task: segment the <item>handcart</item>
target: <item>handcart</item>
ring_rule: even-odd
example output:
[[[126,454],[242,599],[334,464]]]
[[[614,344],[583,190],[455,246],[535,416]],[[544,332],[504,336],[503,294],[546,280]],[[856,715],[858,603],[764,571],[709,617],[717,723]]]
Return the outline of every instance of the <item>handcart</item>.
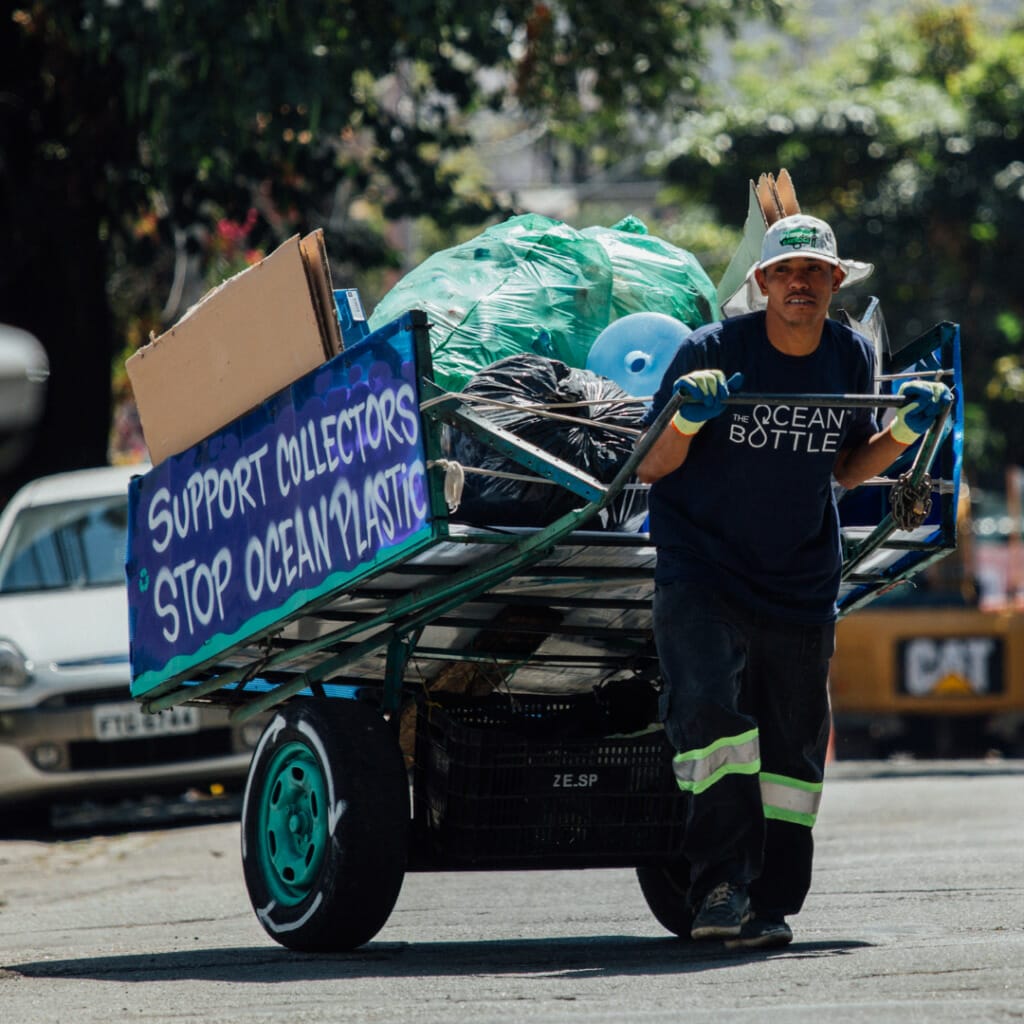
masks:
[[[646,900],[662,925],[684,937],[689,930],[681,849],[684,803],[673,778],[670,751],[657,720],[658,666],[650,628],[655,552],[643,530],[604,529],[609,509],[646,500],[633,470],[681,400],[678,395],[609,482],[602,482],[495,425],[481,406],[433,385],[427,317],[414,311],[370,335],[207,439],[134,479],[130,493],[128,576],[134,698],[150,713],[188,702],[227,704],[234,719],[268,719],[252,758],[242,808],[242,865],[254,912],[271,938],[295,950],[348,950],[367,942],[385,925],[407,871],[609,867],[636,867]],[[955,545],[963,415],[958,401],[949,420],[936,425],[906,456],[908,464],[842,498],[845,565],[840,595],[844,614],[905,580]],[[537,527],[488,527],[456,522],[460,468],[446,457],[445,431],[453,429],[482,438],[531,474],[577,496],[577,508]],[[902,353],[892,354],[879,336],[880,385],[871,396],[748,396],[730,401],[894,406],[900,373],[942,375],[959,391],[959,329],[943,322]]]

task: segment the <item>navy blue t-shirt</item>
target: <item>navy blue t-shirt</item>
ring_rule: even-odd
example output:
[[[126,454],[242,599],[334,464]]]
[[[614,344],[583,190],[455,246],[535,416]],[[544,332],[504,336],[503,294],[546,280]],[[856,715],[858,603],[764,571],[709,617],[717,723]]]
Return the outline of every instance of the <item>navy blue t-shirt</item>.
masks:
[[[684,579],[719,587],[756,608],[784,618],[808,622],[826,622],[835,617],[841,565],[839,520],[832,489],[832,469],[839,450],[859,445],[878,429],[871,409],[842,409],[794,405],[729,405],[720,417],[708,421],[694,438],[684,464],[652,485],[649,498],[651,537],[658,549],[657,581]],[[651,423],[671,396],[676,378],[695,369],[721,369],[727,378],[739,370],[745,376],[741,391],[752,394],[868,394],[874,391],[874,353],[868,339],[833,320],[826,320],[819,348],[805,357],[781,353],[768,341],[763,311],[704,326],[686,338],[665,374],[646,420]]]

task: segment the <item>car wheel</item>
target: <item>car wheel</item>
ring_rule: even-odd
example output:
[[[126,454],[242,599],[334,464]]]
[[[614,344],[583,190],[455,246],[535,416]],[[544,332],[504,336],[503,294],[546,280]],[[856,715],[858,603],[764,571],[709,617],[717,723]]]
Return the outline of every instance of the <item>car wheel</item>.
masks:
[[[636,869],[638,880],[644,897],[655,917],[666,929],[681,938],[689,940],[693,914],[687,900],[687,892],[689,885],[689,864],[685,862],[674,862],[666,865],[644,865]]]
[[[271,938],[291,949],[305,951],[344,951],[363,945],[382,928],[396,903],[404,876],[409,828],[409,798],[406,774],[397,741],[379,712],[369,704],[339,699],[337,706],[325,707],[308,703],[290,704],[275,715],[268,724],[253,755],[242,807],[242,858],[245,881],[256,916]]]

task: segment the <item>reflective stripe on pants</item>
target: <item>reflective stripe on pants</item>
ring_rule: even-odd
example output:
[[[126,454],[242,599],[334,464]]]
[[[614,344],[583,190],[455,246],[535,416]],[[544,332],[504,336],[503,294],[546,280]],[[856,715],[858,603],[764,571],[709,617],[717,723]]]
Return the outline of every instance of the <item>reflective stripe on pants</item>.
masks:
[[[784,821],[812,828],[815,823],[822,792],[822,783],[813,783],[777,774],[761,773],[760,784],[765,818]]]
[[[732,774],[753,775],[760,771],[760,760],[758,730],[753,729],[735,736],[722,737],[706,747],[676,754],[673,760],[673,768],[679,788],[684,792],[695,794],[703,793],[723,777]]]

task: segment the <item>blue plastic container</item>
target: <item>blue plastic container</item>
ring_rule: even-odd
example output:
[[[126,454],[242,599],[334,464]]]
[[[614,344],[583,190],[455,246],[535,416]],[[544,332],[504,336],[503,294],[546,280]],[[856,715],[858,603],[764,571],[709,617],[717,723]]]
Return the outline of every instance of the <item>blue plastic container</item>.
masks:
[[[605,328],[595,341],[588,355],[586,366],[591,371],[613,380],[629,394],[639,397],[651,397],[657,389],[668,366],[683,340],[691,333],[690,328],[669,315],[653,312],[640,312],[623,316]]]

